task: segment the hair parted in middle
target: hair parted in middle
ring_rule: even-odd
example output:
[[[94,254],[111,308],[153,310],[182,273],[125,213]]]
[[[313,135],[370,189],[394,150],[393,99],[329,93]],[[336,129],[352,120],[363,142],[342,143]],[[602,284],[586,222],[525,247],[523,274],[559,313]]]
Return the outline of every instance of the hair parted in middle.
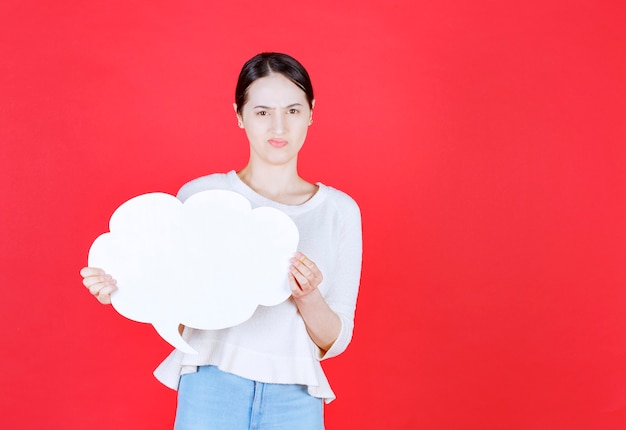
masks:
[[[235,92],[235,102],[237,106],[237,113],[240,114],[243,107],[247,100],[247,90],[252,83],[257,80],[273,73],[277,73],[283,75],[305,92],[309,107],[312,108],[314,97],[312,84],[308,73],[304,67],[294,58],[286,54],[273,52],[265,52],[256,55],[245,63],[239,75]]]

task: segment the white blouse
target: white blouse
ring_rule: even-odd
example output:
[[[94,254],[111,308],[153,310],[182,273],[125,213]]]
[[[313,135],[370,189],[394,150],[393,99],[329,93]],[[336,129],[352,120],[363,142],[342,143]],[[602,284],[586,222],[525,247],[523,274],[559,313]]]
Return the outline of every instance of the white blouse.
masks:
[[[361,218],[358,206],[348,195],[331,187],[318,183],[318,190],[312,198],[300,205],[284,205],[261,196],[240,180],[234,170],[225,174],[214,174],[196,179],[184,185],[177,196],[182,202],[195,193],[210,189],[222,189],[234,191],[246,197],[253,207],[268,206],[278,209],[289,215],[298,227],[300,238],[298,249],[317,264],[323,275],[323,281],[318,287],[328,304],[341,319],[341,332],[331,348],[324,355],[311,339],[295,304],[291,298],[278,305],[270,307],[260,306],[250,319],[239,325],[221,330],[202,330],[186,328],[182,336],[199,354],[187,354],[175,349],[154,372],[158,380],[172,389],[177,389],[181,374],[195,372],[200,365],[214,365],[222,370],[249,379],[267,383],[282,383],[307,385],[309,394],[329,402],[335,398],[319,361],[338,355],[344,351],[352,338],[354,314],[360,278],[362,253]]]

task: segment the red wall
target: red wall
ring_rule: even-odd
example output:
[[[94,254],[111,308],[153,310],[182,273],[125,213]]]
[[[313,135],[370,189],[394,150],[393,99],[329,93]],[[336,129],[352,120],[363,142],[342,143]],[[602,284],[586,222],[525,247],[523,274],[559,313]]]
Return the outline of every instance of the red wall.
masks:
[[[110,308],[99,306],[82,287],[78,271],[85,263],[89,244],[104,231],[112,211],[127,198],[150,191],[176,192],[181,183],[201,175],[241,168],[246,163],[247,144],[231,110],[236,76],[244,61],[261,50],[290,52],[305,64],[313,77],[317,96],[315,121],[301,157],[301,174],[347,191],[361,204],[364,224],[364,266],[354,342],[345,354],[325,364],[338,399],[326,409],[328,429],[626,429],[626,8],[622,1],[488,1],[484,0],[400,1],[230,2],[189,1],[169,2],[4,0],[0,6],[0,224],[0,272],[2,340],[1,428],[124,429],[171,429],[176,394],[159,384],[150,373],[170,349],[150,327],[124,319]]]

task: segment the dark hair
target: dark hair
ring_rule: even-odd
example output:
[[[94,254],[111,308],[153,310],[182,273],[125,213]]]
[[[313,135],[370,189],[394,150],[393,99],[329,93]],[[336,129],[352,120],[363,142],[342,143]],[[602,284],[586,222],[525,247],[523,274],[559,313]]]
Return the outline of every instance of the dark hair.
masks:
[[[250,85],[256,80],[274,73],[282,74],[305,92],[308,103],[311,108],[314,98],[312,84],[309,76],[305,68],[294,58],[286,54],[271,52],[267,52],[256,55],[245,63],[240,73],[237,84],[235,94],[235,100],[237,107],[237,112],[240,113],[242,108],[247,100],[247,91]]]

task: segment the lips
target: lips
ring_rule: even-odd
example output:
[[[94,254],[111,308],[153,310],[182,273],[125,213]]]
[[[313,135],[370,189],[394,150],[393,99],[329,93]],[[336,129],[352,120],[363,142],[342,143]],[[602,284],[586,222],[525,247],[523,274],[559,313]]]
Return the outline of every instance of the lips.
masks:
[[[269,139],[268,142],[270,145],[276,148],[280,148],[286,145],[287,143],[287,141],[283,139]]]

